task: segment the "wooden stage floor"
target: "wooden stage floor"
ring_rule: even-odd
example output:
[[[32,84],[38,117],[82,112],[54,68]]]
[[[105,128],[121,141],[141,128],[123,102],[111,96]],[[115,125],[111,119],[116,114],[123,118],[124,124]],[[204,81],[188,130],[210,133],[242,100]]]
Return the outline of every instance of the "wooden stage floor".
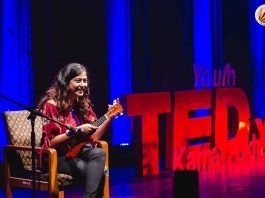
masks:
[[[222,169],[209,172],[200,172],[198,177],[199,195],[200,198],[225,198],[229,197],[238,198],[265,198],[265,159],[241,164],[234,164]],[[111,198],[168,198],[173,197],[173,193],[174,185],[173,186],[174,176],[173,171],[162,170],[159,175],[140,178],[135,176],[135,170],[133,165],[129,165],[125,167],[116,167],[110,169],[110,190]],[[77,198],[82,197],[82,188],[74,188],[65,192],[65,198],[71,198],[75,197]],[[14,189],[14,198],[31,197],[32,193],[28,190]],[[47,197],[46,192],[38,192],[36,197],[41,198]],[[0,192],[0,197],[5,197],[2,188]],[[188,187],[184,190],[193,190]],[[178,187],[175,187],[177,194],[178,192]],[[180,194],[178,197],[183,197]]]

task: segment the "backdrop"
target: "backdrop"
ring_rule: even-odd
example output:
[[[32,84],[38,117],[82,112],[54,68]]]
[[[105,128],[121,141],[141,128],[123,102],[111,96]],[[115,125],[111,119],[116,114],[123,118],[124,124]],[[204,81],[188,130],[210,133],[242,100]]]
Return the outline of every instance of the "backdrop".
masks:
[[[92,78],[92,100],[96,112],[99,116],[106,112],[107,106],[114,98],[124,94],[164,91],[172,91],[194,89],[204,89],[213,87],[214,71],[222,71],[228,64],[236,73],[236,86],[241,88],[246,92],[251,104],[251,114],[255,117],[263,117],[265,113],[264,76],[264,27],[258,24],[255,19],[255,9],[264,2],[260,0],[241,1],[219,0],[140,0],[106,0],[92,1],[82,0],[32,1],[28,0],[16,1],[1,0],[1,6],[1,65],[0,92],[34,108],[38,100],[51,83],[54,76],[64,64],[75,61],[88,65]],[[109,141],[111,145],[128,145],[123,149],[130,148],[132,138],[131,123],[130,119],[123,115],[123,118],[117,119],[110,130],[104,138]],[[201,72],[207,71],[209,75],[202,77],[195,88],[194,68],[201,68]],[[0,99],[2,112],[11,109],[22,109],[18,107],[11,108],[11,104]],[[6,143],[3,126],[1,125],[0,156],[2,160],[2,148]],[[162,114],[159,129],[161,140],[164,137],[164,120]],[[164,147],[161,141],[162,153]]]

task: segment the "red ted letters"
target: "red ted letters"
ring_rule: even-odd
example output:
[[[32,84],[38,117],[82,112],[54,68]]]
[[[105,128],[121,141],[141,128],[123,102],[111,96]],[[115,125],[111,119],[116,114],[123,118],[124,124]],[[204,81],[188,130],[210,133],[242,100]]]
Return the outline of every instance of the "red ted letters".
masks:
[[[133,116],[133,122],[136,154],[138,157],[136,163],[136,168],[137,174],[142,176],[155,174],[159,174],[159,164],[158,115],[162,113],[167,113],[166,144],[166,167],[172,170],[179,169],[194,168],[199,167],[198,160],[196,160],[196,152],[191,151],[204,151],[212,154],[209,149],[214,148],[220,148],[224,145],[232,150],[237,155],[244,145],[248,144],[249,136],[249,121],[250,115],[248,99],[243,91],[239,88],[213,88],[215,89],[202,90],[176,91],[171,99],[171,92],[148,93],[126,95],[127,105],[126,103],[127,116]],[[202,109],[207,110],[210,114],[201,116],[191,116],[191,112],[195,112]],[[195,145],[189,145],[189,140],[194,140],[206,137],[206,142],[199,142]],[[264,128],[264,124],[258,122],[256,127]],[[265,136],[262,132],[262,138]]]

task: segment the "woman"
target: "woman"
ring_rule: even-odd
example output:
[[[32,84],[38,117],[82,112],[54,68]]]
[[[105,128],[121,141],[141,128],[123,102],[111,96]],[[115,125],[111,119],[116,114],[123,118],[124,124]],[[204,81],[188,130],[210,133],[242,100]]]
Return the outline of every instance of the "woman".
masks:
[[[44,120],[43,125],[43,130],[45,135],[43,141],[43,147],[51,147],[56,149],[58,154],[58,172],[72,175],[78,178],[83,177],[85,181],[85,193],[84,197],[103,197],[104,173],[104,168],[106,156],[104,149],[92,147],[93,142],[92,138],[88,139],[88,143],[81,149],[77,156],[73,157],[67,157],[66,155],[70,148],[77,143],[76,137],[84,134],[88,137],[92,137],[88,134],[93,134],[93,139],[96,140],[102,136],[106,130],[112,118],[107,117],[107,118],[99,127],[89,124],[97,119],[96,115],[93,111],[90,99],[89,98],[89,89],[88,85],[89,81],[89,74],[87,68],[78,63],[70,63],[63,67],[56,76],[52,85],[47,91],[40,101],[38,106],[42,111],[44,115],[57,120],[62,123],[70,126],[76,130],[70,130],[58,124],[51,121]]]

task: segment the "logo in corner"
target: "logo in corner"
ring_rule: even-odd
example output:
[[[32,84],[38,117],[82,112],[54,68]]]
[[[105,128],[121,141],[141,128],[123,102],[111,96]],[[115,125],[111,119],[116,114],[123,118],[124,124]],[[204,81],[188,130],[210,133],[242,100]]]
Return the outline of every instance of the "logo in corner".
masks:
[[[255,16],[256,20],[260,25],[265,26],[265,4],[264,4],[262,5],[261,5],[257,8],[255,12]]]

